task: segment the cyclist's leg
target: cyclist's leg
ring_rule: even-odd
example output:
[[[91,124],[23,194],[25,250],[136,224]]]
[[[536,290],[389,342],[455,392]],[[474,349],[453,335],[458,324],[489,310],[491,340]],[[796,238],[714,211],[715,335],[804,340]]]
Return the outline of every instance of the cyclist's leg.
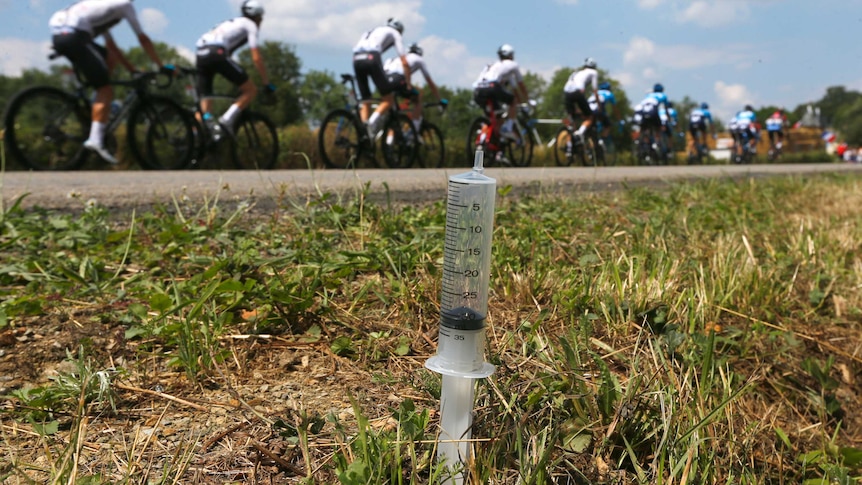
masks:
[[[240,113],[247,107],[257,94],[257,88],[250,79],[246,71],[238,64],[222,53],[222,58],[214,63],[214,70],[240,89],[240,95],[222,115],[219,119],[219,123],[226,127],[229,130],[233,130]]]
[[[359,91],[361,101],[359,107],[361,122],[367,122],[370,114],[370,102],[372,95],[370,87],[369,80],[376,65],[379,60],[379,54],[376,58],[370,53],[355,54],[353,63],[356,85]]]
[[[84,146],[95,151],[105,160],[112,163],[118,162],[104,147],[105,132],[110,115],[110,106],[113,99],[113,89],[110,83],[110,70],[108,62],[108,52],[106,48],[94,43],[91,36],[84,32],[75,30],[63,35],[55,35],[53,39],[55,50],[69,59],[75,68],[96,91],[91,110],[91,123],[88,140],[84,141]]]
[[[418,133],[421,127],[423,119],[423,96],[421,91],[415,89],[409,94],[413,95],[408,98],[412,104],[411,114],[411,118]]]
[[[377,123],[380,117],[387,113],[394,102],[394,94],[395,86],[391,85],[384,70],[381,59],[380,54],[372,54],[369,61],[368,74],[370,76],[381,96],[381,100],[374,112],[368,117],[368,125],[373,128]]]
[[[574,99],[577,106],[584,118],[580,126],[577,131],[579,134],[583,135],[592,124],[594,120],[594,114],[591,109],[583,91],[576,91],[575,94]]]
[[[213,94],[213,82],[216,71],[213,66],[218,60],[216,53],[215,48],[206,47],[198,49],[196,60],[196,65],[197,73],[195,89],[199,98],[199,107],[203,117],[200,121],[205,121],[211,119],[212,100],[208,97]]]
[[[702,131],[697,127],[692,127],[691,131],[690,129],[691,143],[687,144],[687,149],[688,153],[692,153],[699,154],[700,150],[701,142],[701,135]]]

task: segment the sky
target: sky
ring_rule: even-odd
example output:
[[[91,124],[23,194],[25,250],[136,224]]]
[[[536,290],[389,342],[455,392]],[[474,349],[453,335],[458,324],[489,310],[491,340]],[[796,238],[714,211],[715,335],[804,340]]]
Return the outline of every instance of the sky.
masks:
[[[622,85],[631,100],[637,103],[654,83],[661,82],[672,101],[688,96],[698,102],[708,102],[719,117],[726,118],[746,104],[793,107],[822,97],[828,86],[840,85],[862,90],[862,0],[444,0],[260,0],[267,11],[261,29],[261,39],[283,41],[294,46],[305,70],[316,69],[339,73],[352,71],[350,51],[362,33],[394,16],[405,24],[404,43],[419,42],[434,82],[451,87],[469,87],[484,65],[493,61],[499,44],[513,44],[521,68],[549,79],[558,68],[579,66],[588,55]],[[15,76],[24,68],[46,68],[50,38],[47,26],[51,13],[68,5],[70,0],[0,0],[0,73]],[[169,43],[191,59],[196,39],[215,24],[238,14],[242,0],[135,0],[135,6],[145,30],[153,40]],[[137,45],[126,23],[113,29],[121,48]]]

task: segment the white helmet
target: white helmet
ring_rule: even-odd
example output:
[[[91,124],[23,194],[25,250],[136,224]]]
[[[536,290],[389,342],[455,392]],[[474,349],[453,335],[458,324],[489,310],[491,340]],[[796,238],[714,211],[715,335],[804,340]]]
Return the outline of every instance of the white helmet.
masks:
[[[262,17],[264,13],[264,9],[258,0],[245,0],[242,5],[241,10],[243,16],[251,18]]]
[[[500,59],[514,59],[514,49],[511,45],[507,44],[502,44],[498,49],[497,54]]]
[[[399,33],[403,34],[404,28],[404,26],[402,22],[396,18],[392,17],[387,20],[387,26],[391,27],[397,30],[398,30]]]
[[[597,64],[595,60],[591,57],[587,57],[584,62],[584,66],[590,68],[596,68]]]

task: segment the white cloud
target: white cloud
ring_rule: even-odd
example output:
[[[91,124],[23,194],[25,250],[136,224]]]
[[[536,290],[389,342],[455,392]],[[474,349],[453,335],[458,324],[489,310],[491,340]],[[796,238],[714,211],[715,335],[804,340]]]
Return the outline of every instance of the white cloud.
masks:
[[[463,87],[470,86],[478,76],[484,66],[494,60],[490,57],[478,57],[471,54],[465,45],[457,41],[434,36],[430,36],[422,39],[419,43],[423,48],[423,56],[426,61],[430,73],[436,84]]]
[[[653,9],[661,5],[665,0],[637,0],[638,7],[642,9]]]
[[[637,36],[631,39],[627,48],[623,56],[623,60],[624,64],[631,64],[647,60],[651,60],[655,52],[655,44],[649,39]]]
[[[46,70],[49,64],[47,56],[50,51],[50,43],[46,41],[32,41],[14,38],[0,38],[0,73],[9,76],[19,76],[24,69],[36,68]]]
[[[714,27],[728,24],[747,18],[750,12],[749,8],[745,3],[737,1],[719,0],[697,0],[692,2],[683,10],[677,14],[677,21],[684,23],[691,22],[704,27]]]
[[[162,12],[156,9],[150,8],[145,8],[140,11],[139,16],[144,29],[147,33],[159,34],[163,33],[167,27],[169,23],[167,16]]]
[[[410,38],[419,38],[426,20],[419,12],[422,1],[418,0],[369,2],[365,0],[293,0],[268,3],[261,28],[264,35],[268,38],[300,44],[313,44],[340,47],[350,47],[358,41],[362,33],[376,26],[383,25],[389,17],[397,17],[405,26],[405,37]],[[243,0],[229,0],[238,10]]]
[[[740,110],[747,104],[754,104],[755,97],[744,84],[729,84],[719,80],[714,83],[714,91],[719,101],[717,106],[713,107],[717,114],[723,119],[728,119],[736,112]]]
[[[196,60],[196,54],[192,50],[185,46],[174,46],[174,48],[181,57],[187,60],[193,64]]]
[[[751,46],[740,44],[734,44],[724,45],[720,48],[700,47],[687,44],[673,45],[658,45],[648,38],[642,37],[633,37],[630,41],[623,54],[623,61],[626,66],[650,64],[657,67],[678,70],[688,70],[717,65],[729,65],[742,66],[750,64],[755,55]]]

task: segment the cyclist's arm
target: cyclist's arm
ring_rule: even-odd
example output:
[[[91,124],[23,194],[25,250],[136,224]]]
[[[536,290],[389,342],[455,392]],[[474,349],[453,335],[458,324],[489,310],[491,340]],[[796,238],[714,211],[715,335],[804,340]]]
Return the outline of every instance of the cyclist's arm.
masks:
[[[105,39],[105,45],[108,55],[108,66],[114,66],[117,62],[119,63],[130,72],[136,72],[137,70],[135,66],[125,57],[114,41],[111,35],[107,31],[103,36]]]
[[[523,81],[518,81],[518,88],[516,91],[516,97],[515,101],[520,103],[523,102],[527,102],[529,99],[528,91]]]
[[[409,64],[406,55],[400,53],[400,58],[402,65],[404,74],[405,82],[408,88],[412,87],[411,78],[411,72]]]
[[[442,99],[437,86],[433,81],[430,75],[426,75],[425,80],[429,88],[437,99],[438,101],[442,101]]]
[[[142,48],[148,56],[159,68],[164,67],[160,59],[150,38],[144,33],[139,33],[138,38],[139,42]]]
[[[270,82],[263,58],[261,54],[259,49],[256,47],[250,49],[252,60],[255,67],[260,74],[261,78],[261,81],[265,86],[270,84]]]

